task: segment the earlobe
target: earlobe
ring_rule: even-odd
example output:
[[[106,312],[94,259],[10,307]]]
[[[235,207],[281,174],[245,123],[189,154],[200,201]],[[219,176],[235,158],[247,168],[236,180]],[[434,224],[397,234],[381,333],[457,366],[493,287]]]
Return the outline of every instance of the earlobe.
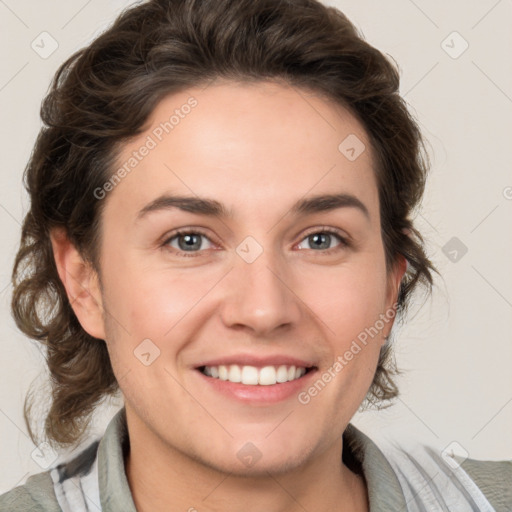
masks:
[[[392,305],[397,302],[400,289],[402,281],[407,270],[409,265],[408,261],[404,256],[400,256],[396,263],[393,271],[391,277],[389,285],[390,285],[388,300]]]
[[[388,294],[386,304],[386,313],[385,311],[386,318],[391,318],[393,319],[385,331],[385,342],[390,333],[393,325],[397,310],[397,303],[402,280],[408,268],[408,260],[402,255],[397,261],[388,281]]]
[[[93,269],[90,263],[86,261],[69,239],[63,228],[53,229],[50,235],[56,267],[61,281],[65,289],[72,308],[84,330],[93,337],[100,339],[105,339],[102,298],[97,272]]]

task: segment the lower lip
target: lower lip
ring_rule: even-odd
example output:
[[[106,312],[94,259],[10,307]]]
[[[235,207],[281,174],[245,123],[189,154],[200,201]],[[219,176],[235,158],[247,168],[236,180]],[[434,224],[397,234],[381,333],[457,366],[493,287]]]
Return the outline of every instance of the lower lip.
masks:
[[[228,397],[247,403],[255,403],[263,405],[277,403],[298,395],[302,389],[309,385],[312,378],[318,372],[315,368],[298,379],[284,383],[280,383],[272,385],[246,385],[239,383],[234,383],[211,377],[205,375],[199,370],[195,370],[198,375],[209,385],[216,391]]]

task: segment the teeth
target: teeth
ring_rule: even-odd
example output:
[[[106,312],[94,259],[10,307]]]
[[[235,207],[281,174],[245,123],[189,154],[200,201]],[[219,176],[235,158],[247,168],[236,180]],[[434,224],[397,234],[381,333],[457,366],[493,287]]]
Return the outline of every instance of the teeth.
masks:
[[[295,380],[303,376],[306,372],[306,368],[302,367],[280,365],[279,367],[269,366],[261,368],[250,366],[228,365],[230,366],[220,365],[218,366],[205,366],[203,372],[205,375],[222,380],[247,385],[273,385]]]
[[[238,383],[242,381],[242,374],[238,365],[231,365],[229,368],[228,376],[228,380],[231,382]]]
[[[224,380],[224,381],[228,380],[229,372],[228,373],[228,368],[225,366],[219,366],[218,368],[219,378],[220,380]]]
[[[242,384],[251,385],[257,385],[258,383],[258,369],[255,367],[249,366],[245,366],[242,368],[241,379]]]
[[[286,366],[282,365],[280,366],[279,366],[276,374],[276,378],[277,382],[281,383],[289,381],[288,380],[288,371]]]
[[[277,383],[276,369],[272,366],[268,366],[261,369],[259,373],[258,383],[261,385],[272,385]]]

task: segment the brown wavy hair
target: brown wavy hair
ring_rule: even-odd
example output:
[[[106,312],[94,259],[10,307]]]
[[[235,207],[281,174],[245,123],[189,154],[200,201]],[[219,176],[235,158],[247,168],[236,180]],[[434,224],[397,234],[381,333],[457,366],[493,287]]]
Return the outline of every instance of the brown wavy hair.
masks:
[[[410,264],[399,291],[397,313],[402,320],[412,291],[419,285],[431,291],[435,269],[425,254],[423,239],[410,220],[423,195],[429,165],[420,131],[399,93],[399,75],[395,64],[365,41],[345,15],[314,0],[152,0],[125,10],[108,30],[61,65],[41,106],[42,127],[25,171],[24,180],[31,202],[22,227],[20,248],[14,263],[12,311],[17,325],[27,335],[43,344],[50,377],[51,400],[44,424],[44,437],[53,447],[78,443],[85,433],[95,408],[104,398],[115,395],[120,390],[110,363],[105,341],[94,339],[83,330],[75,315],[57,272],[49,236],[52,229],[63,228],[85,259],[98,269],[98,247],[101,241],[101,212],[106,200],[98,201],[93,192],[111,177],[120,147],[143,130],[150,113],[164,96],[217,79],[252,82],[271,80],[318,93],[348,108],[365,127],[375,155],[383,240],[388,270],[404,255]],[[378,366],[366,399],[369,404],[383,405],[399,394],[393,378],[396,371],[389,342],[382,349]],[[33,394],[26,395],[24,409],[25,421],[32,440],[37,444],[31,417]]]

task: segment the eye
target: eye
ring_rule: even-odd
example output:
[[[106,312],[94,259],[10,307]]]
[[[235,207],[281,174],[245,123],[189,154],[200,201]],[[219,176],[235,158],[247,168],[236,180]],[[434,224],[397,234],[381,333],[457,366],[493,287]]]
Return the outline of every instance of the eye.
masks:
[[[349,245],[348,241],[336,230],[328,228],[323,228],[320,230],[314,231],[309,233],[298,246],[300,250],[305,248],[300,246],[305,242],[309,244],[311,249],[318,251],[328,252],[346,247]],[[338,241],[337,245],[333,247],[331,243]]]
[[[175,252],[181,256],[187,256],[189,255],[179,253],[196,253],[206,249],[210,249],[214,246],[209,238],[203,233],[197,230],[193,231],[181,230],[174,233],[164,242],[163,246],[172,248],[174,253]]]

